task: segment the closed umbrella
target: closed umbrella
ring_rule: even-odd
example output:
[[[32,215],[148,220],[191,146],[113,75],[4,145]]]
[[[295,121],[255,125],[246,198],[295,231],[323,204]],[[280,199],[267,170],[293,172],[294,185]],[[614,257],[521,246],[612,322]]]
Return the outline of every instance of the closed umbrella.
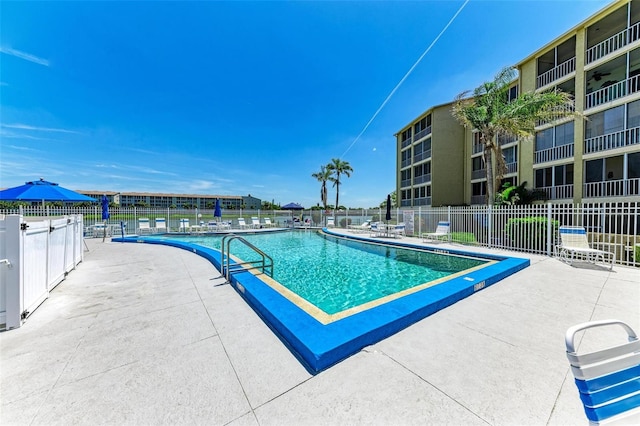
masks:
[[[386,221],[390,221],[392,217],[391,214],[391,196],[389,195],[387,196],[386,209],[386,215],[385,217]]]
[[[219,199],[216,199],[214,211],[214,218],[218,218],[218,220],[219,222],[222,216],[222,213]]]
[[[107,218],[108,220],[110,216],[109,209],[109,201],[106,195],[103,194],[101,201],[102,211],[102,219],[104,222],[104,226],[103,241],[103,243],[106,237],[106,228]]]

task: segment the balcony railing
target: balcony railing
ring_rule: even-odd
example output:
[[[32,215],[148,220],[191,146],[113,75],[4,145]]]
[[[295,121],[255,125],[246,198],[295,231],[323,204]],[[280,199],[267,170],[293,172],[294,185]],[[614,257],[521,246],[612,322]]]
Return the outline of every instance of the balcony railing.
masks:
[[[471,198],[471,204],[474,205],[481,204],[485,204],[486,202],[486,195],[472,195]]]
[[[545,86],[575,71],[575,57],[570,59],[547,71],[537,77],[537,88]]]
[[[401,207],[410,207],[411,205],[411,200],[401,200]]]
[[[401,187],[403,188],[412,186],[411,185],[411,179],[404,179],[406,180],[401,180]]]
[[[416,206],[431,205],[431,197],[423,197],[421,198],[414,198],[414,202],[413,205]]]
[[[404,148],[408,147],[407,146],[411,145],[413,139],[409,138],[404,140],[401,143],[401,149]]]
[[[418,132],[414,135],[414,141],[417,141],[422,138],[430,134],[431,132],[431,126],[429,126],[424,129]]]
[[[585,109],[591,108],[640,91],[640,74],[613,84],[586,95],[585,104]]]
[[[424,175],[414,177],[413,181],[414,185],[423,183],[430,182],[431,180],[431,174],[422,174]]]
[[[486,176],[486,169],[481,169],[477,170],[472,170],[471,174],[471,178],[472,180],[485,178]]]
[[[498,137],[498,142],[501,146],[504,145],[515,142],[517,141],[517,137],[514,135],[501,135],[499,136]]]
[[[559,107],[543,120],[537,120],[536,126],[541,126],[546,124],[551,123],[557,120],[565,118],[572,113],[575,112],[575,104],[565,105]]]
[[[640,127],[636,127],[630,129],[586,139],[585,138],[584,152],[586,154],[604,151],[618,148],[633,145],[640,143]]]
[[[404,168],[410,166],[412,163],[410,158],[401,161],[401,168]]]
[[[639,22],[607,39],[597,44],[586,50],[585,63],[588,64],[597,60],[611,53],[616,51],[629,44],[640,39],[640,22]]]
[[[616,197],[629,196],[636,196],[640,195],[640,178],[636,178],[632,179],[603,181],[587,183],[584,184],[584,198]]]
[[[568,144],[542,150],[535,151],[535,163],[541,163],[563,159],[573,157],[574,153],[574,144]]]
[[[513,162],[511,163],[507,163],[506,166],[506,174],[517,173],[517,162]]]
[[[569,185],[564,185],[545,187],[535,188],[539,190],[543,190],[547,194],[547,198],[551,200],[568,199],[572,199],[574,191],[574,184],[567,184]]]
[[[413,159],[414,163],[427,159],[431,157],[431,150],[426,150],[422,152],[415,155],[414,155]]]

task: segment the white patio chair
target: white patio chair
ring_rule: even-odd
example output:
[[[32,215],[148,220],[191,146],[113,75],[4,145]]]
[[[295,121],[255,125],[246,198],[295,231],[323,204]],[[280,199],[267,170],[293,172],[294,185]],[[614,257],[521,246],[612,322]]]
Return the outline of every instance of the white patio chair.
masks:
[[[327,228],[334,227],[335,227],[335,221],[334,217],[327,217]]]
[[[369,230],[370,228],[370,221],[366,221],[359,225],[349,225],[349,228],[352,232],[357,233],[363,233]]]
[[[164,218],[155,218],[155,228],[157,232],[161,232],[163,233],[168,232],[168,229],[166,225],[166,219]]]
[[[268,227],[273,227],[274,225],[269,217],[265,217],[264,219],[263,217],[263,226]]]
[[[431,242],[444,240],[451,241],[450,226],[450,221],[439,221],[435,232],[429,233],[422,233],[423,242]]]
[[[137,229],[138,234],[147,234],[151,233],[152,229],[150,226],[150,222],[149,218],[139,218],[138,221],[138,231]]]
[[[179,231],[182,232],[188,232],[190,231],[190,227],[189,220],[188,218],[181,218],[179,222]]]
[[[247,229],[249,227],[246,223],[244,218],[238,218],[238,225],[239,229]]]
[[[599,258],[604,263],[609,263],[609,269],[612,270],[615,259],[615,253],[597,249],[591,248],[587,239],[586,231],[584,227],[572,226],[562,226],[559,228],[560,244],[555,246],[555,255],[562,261],[570,265],[573,264],[576,257],[581,257],[592,263],[596,264]]]
[[[566,352],[586,415],[592,425],[609,424],[640,424],[640,341],[632,328],[620,320],[610,319],[583,323],[569,328],[565,336]],[[618,325],[622,327],[626,333],[628,342],[615,346],[589,353],[577,354],[574,343],[577,332],[597,327],[613,326]]]
[[[251,227],[254,228],[259,229],[261,226],[260,222],[258,217],[251,217],[251,222],[252,220]]]
[[[370,227],[370,236],[372,237],[376,237],[385,236],[386,234],[386,229],[384,224],[380,223],[372,223]]]
[[[399,223],[395,225],[390,225],[387,230],[387,234],[394,237],[401,237],[405,235],[405,224],[403,223]]]

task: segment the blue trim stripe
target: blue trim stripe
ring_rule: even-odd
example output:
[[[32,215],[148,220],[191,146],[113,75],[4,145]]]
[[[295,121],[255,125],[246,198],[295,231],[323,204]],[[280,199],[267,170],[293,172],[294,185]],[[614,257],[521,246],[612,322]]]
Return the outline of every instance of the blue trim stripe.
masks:
[[[585,406],[585,412],[589,420],[594,421],[601,421],[637,408],[640,407],[640,394],[637,394],[610,404],[595,408]]]
[[[586,234],[586,232],[584,228],[566,228],[560,227],[559,230],[561,234]]]
[[[576,385],[581,393],[586,393],[597,392],[623,382],[635,379],[640,381],[640,365],[638,365],[610,374],[592,379],[584,380],[575,379]],[[640,390],[640,383],[637,390]]]
[[[446,221],[440,221],[439,223],[438,221],[438,226],[450,226],[450,222]]]

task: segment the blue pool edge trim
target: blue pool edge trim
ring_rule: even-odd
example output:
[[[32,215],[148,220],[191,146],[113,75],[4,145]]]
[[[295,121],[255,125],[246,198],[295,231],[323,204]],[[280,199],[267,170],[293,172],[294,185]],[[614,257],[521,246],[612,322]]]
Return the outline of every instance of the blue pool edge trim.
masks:
[[[249,272],[236,272],[231,277],[231,285],[276,334],[310,373],[316,374],[360,351],[364,347],[372,345],[441,310],[529,266],[529,259],[489,254],[481,254],[458,250],[445,250],[398,241],[384,240],[374,240],[356,236],[339,234],[323,228],[324,233],[331,236],[366,242],[382,243],[399,247],[450,253],[496,261],[495,263],[444,282],[325,325],[315,319],[271,287],[257,276]],[[112,242],[128,242],[165,245],[187,250],[210,261],[217,269],[221,270],[220,254],[218,250],[176,240],[161,240],[136,236],[121,238],[113,238]]]

